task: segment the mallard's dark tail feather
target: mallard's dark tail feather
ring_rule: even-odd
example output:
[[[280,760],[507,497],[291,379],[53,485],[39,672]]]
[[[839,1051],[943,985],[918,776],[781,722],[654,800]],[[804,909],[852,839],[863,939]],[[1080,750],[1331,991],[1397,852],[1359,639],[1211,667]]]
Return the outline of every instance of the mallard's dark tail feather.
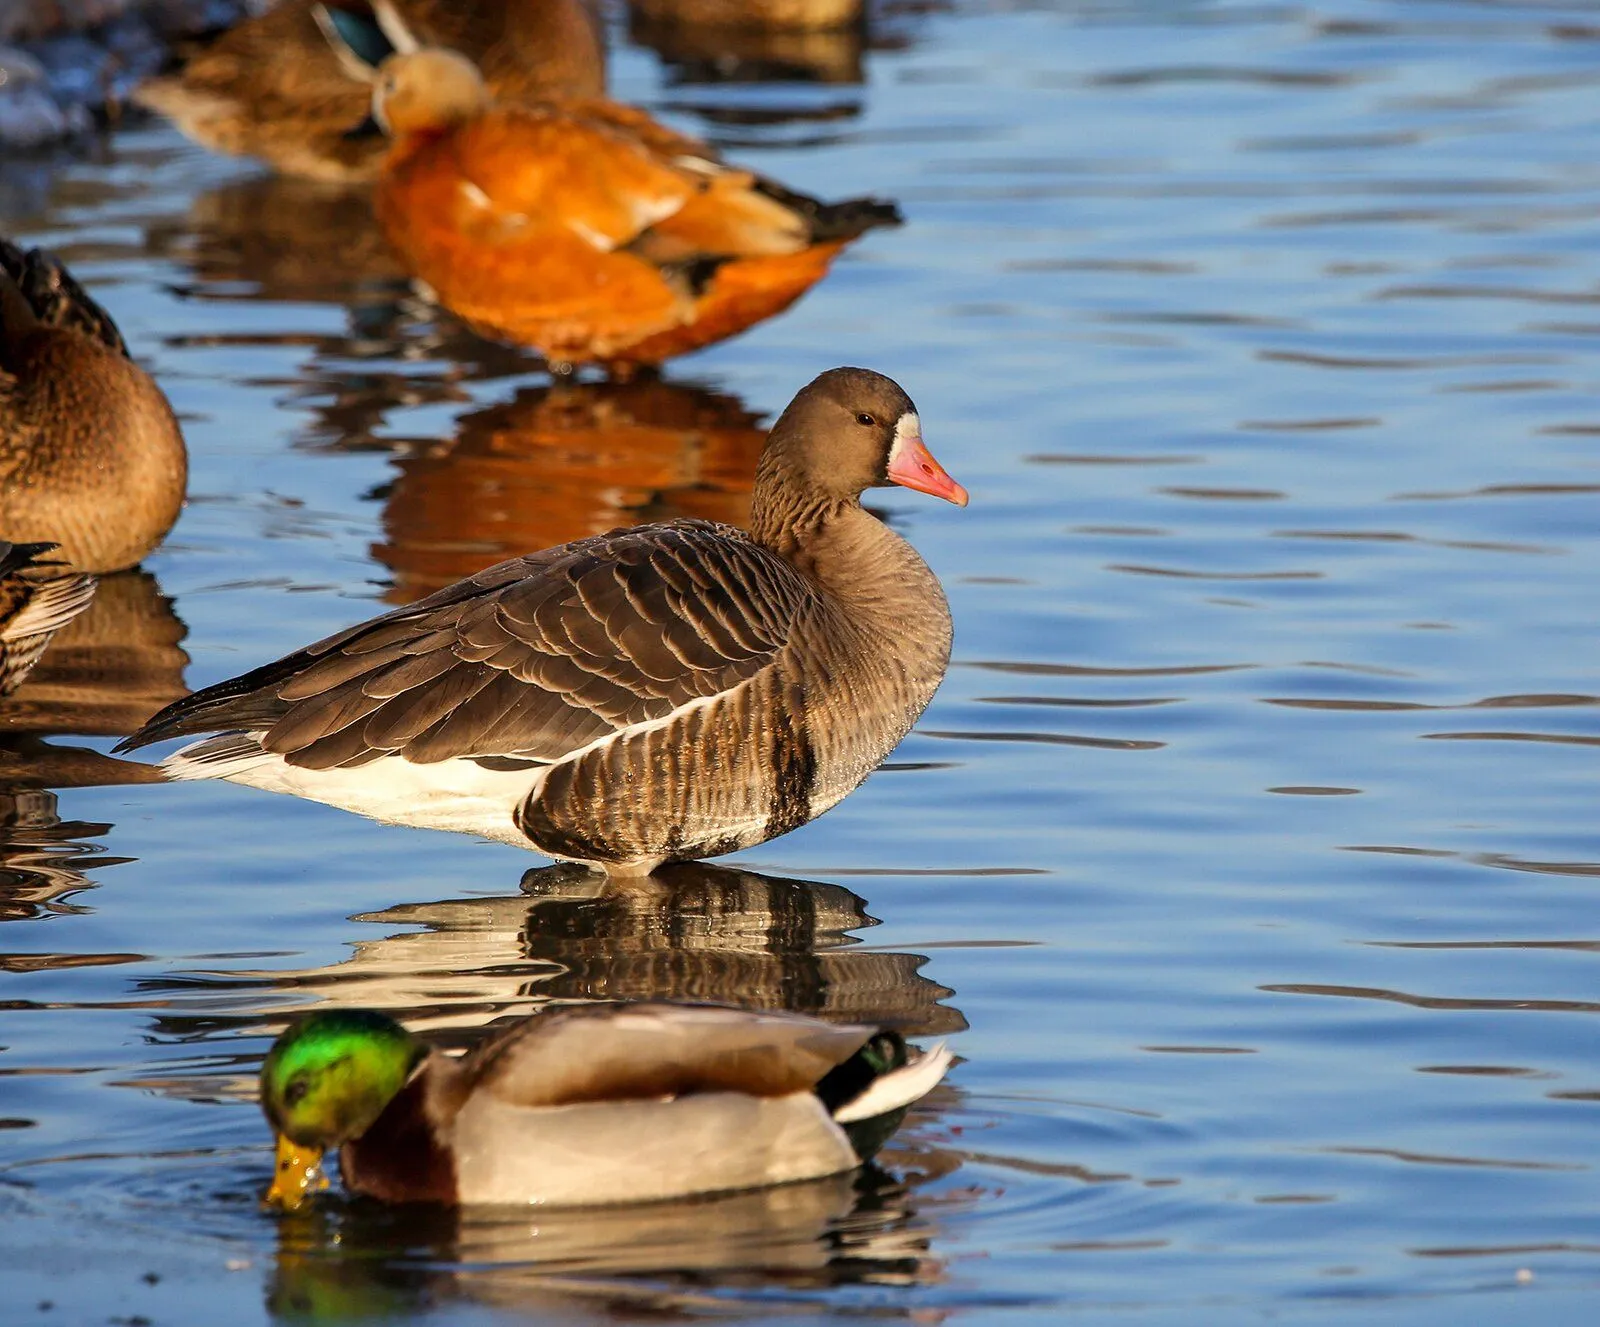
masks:
[[[857,1155],[864,1161],[876,1153],[900,1124],[910,1106],[927,1094],[943,1077],[954,1057],[942,1041],[913,1059],[899,1033],[884,1031],[875,1034],[856,1054],[829,1072],[814,1089],[838,1124],[843,1127]]]

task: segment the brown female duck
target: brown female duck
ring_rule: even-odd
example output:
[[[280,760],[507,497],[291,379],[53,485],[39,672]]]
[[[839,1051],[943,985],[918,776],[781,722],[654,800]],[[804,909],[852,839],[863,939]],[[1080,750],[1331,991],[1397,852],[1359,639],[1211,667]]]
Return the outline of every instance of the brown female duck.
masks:
[[[459,49],[478,63],[495,95],[510,100],[549,96],[599,96],[604,91],[604,53],[596,17],[581,0],[338,0],[328,8],[345,34],[332,46],[321,25],[329,17],[314,0],[287,0],[231,29],[172,72],[146,81],[135,92],[134,101],[171,119],[184,134],[216,152],[262,158],[284,174],[341,182],[371,180],[377,173],[384,144],[347,137],[345,131],[365,113],[370,97],[371,70],[351,61],[346,44],[355,36],[373,65],[392,49],[414,49],[419,42]]]
[[[417,602],[169,706],[123,744],[126,749],[181,735],[216,734],[167,758],[166,769],[177,778],[221,778],[330,803],[390,822],[473,832],[623,875],[648,873],[662,862],[712,856],[757,844],[805,823],[846,796],[890,753],[931,699],[948,663],[952,624],[938,580],[908,544],[860,505],[864,489],[898,483],[964,505],[967,495],[925,450],[914,405],[897,383],[870,371],[845,367],[825,373],[803,389],[775,423],[758,463],[749,531],[692,519],[615,531],[502,563]]]
[[[157,385],[133,362],[115,325],[54,257],[39,250],[24,251],[0,239],[0,538],[12,541],[55,541],[63,559],[82,571],[107,572],[133,566],[162,539],[177,518],[186,489],[187,457],[177,419]]]

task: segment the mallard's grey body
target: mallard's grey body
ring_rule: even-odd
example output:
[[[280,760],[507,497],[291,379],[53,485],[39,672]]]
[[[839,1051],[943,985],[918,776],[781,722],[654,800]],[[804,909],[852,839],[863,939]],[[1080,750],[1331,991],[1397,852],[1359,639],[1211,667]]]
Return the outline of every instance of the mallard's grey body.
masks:
[[[431,1050],[372,1127],[340,1149],[341,1172],[348,1188],[390,1202],[591,1205],[647,1201],[816,1178],[852,1169],[863,1160],[846,1126],[888,1117],[888,1125],[941,1079],[951,1060],[942,1043],[913,1061],[832,1093],[849,1099],[827,1104],[818,1086],[878,1034],[871,1026],[830,1024],[802,1016],[707,1006],[641,1003],[568,1007],[536,1015],[456,1061]]]

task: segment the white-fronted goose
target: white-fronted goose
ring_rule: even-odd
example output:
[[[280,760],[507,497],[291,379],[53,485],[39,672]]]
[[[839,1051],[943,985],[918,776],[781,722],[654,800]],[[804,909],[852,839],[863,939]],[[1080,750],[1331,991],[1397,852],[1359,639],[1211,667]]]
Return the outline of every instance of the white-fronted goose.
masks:
[[[621,874],[646,874],[665,861],[714,856],[759,843],[802,825],[846,796],[891,752],[930,700],[948,664],[952,622],[938,580],[909,545],[859,504],[865,488],[898,483],[964,505],[967,496],[925,449],[914,404],[894,381],[865,369],[835,368],[808,384],[776,421],[757,465],[750,531],[692,519],[614,531],[502,563],[419,601],[168,706],[118,749],[185,735],[216,734],[166,759],[174,778],[222,778],[314,799],[396,823],[473,832]]]
[[[40,657],[53,634],[87,608],[94,594],[95,580],[91,576],[70,572],[42,557],[57,547],[51,543],[13,544],[0,540],[0,697],[16,689]]]
[[[163,538],[178,516],[185,493],[187,460],[180,428],[160,388],[131,358],[113,322],[52,255],[36,249],[25,251],[0,238],[0,540],[57,542],[62,558],[83,572],[110,572],[133,566]]]

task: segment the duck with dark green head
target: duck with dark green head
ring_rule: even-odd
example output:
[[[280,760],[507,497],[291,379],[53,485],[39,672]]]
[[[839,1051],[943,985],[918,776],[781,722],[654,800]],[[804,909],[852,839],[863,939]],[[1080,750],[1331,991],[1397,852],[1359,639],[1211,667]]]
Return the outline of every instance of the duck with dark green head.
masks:
[[[281,1034],[262,1067],[261,1103],[278,1140],[276,1170],[265,1204],[294,1211],[320,1186],[324,1151],[337,1147],[347,1189],[389,1202],[591,1205],[657,1200],[815,1178],[853,1169],[883,1145],[909,1107],[941,1080],[952,1058],[943,1044],[913,1055],[896,1033],[862,1025],[836,1025],[797,1015],[669,1002],[569,1006],[520,1021],[456,1059],[431,1048],[384,1014],[357,1010],[316,1012]]]

